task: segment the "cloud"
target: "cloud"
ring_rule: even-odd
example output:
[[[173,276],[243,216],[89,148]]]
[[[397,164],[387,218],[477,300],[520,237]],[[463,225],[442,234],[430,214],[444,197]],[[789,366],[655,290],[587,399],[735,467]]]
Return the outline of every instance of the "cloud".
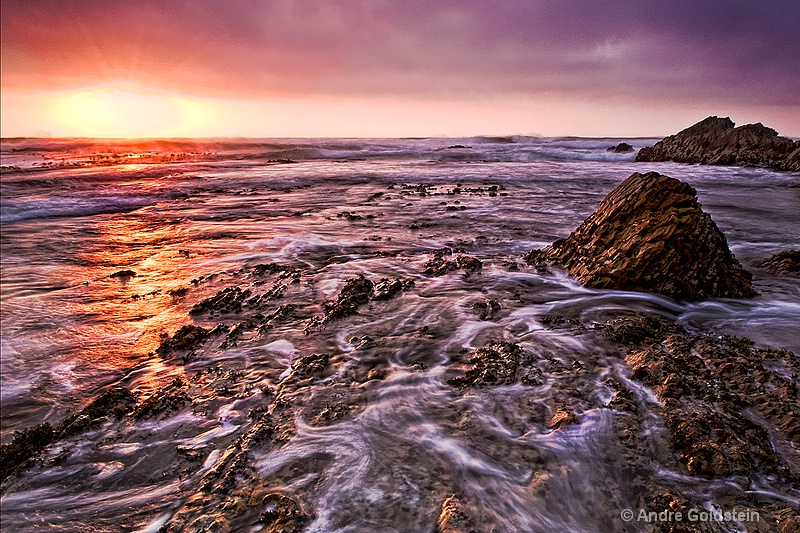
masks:
[[[729,102],[733,104],[800,105],[800,5],[794,0],[749,1],[735,0],[621,0],[602,2],[567,0],[494,1],[456,0],[394,2],[385,0],[246,0],[239,2],[171,0],[133,2],[114,0],[29,1],[5,0],[2,4],[2,65],[4,86],[55,88],[121,80],[145,83],[193,94],[242,98],[313,95],[373,95],[421,98],[501,98],[505,96],[557,95],[579,99],[631,99],[640,101]]]

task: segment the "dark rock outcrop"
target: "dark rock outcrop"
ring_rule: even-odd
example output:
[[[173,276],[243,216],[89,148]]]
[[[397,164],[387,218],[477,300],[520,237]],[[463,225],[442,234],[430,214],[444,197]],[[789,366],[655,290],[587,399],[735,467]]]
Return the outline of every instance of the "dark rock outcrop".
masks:
[[[686,183],[654,172],[644,174],[635,173],[610,193],[590,217],[566,239],[561,239],[540,250],[534,250],[525,256],[527,262],[540,268],[547,263],[554,263],[564,268],[584,285],[588,287],[660,293],[680,300],[700,300],[713,297],[746,298],[754,295],[749,274],[730,252],[724,235],[697,201],[695,190]]]
[[[33,427],[15,432],[11,443],[0,445],[0,481],[4,480],[18,469],[25,466],[30,460],[38,455],[50,444],[57,441],[77,434],[97,426],[102,422],[111,417],[121,417],[130,412],[136,401],[136,396],[129,390],[120,386],[115,386],[104,392],[78,413],[68,417],[57,427],[53,428],[47,421]]]
[[[614,146],[607,148],[607,151],[617,153],[626,153],[634,151],[634,148],[630,144],[625,142],[622,142]]]
[[[800,141],[794,142],[790,139],[778,136],[776,131],[759,123],[737,127],[729,118],[719,118],[713,115],[674,135],[667,137],[650,147],[642,148],[637,155],[636,161],[652,162],[659,161],[671,161],[696,164],[752,166],[770,168],[778,170],[800,171]]]
[[[187,351],[192,350],[200,345],[211,335],[211,331],[203,327],[191,325],[185,325],[175,332],[171,337],[167,334],[162,334],[162,339],[160,344],[155,351],[164,358],[173,352],[178,351]]]
[[[780,276],[792,275],[796,275],[800,274],[800,250],[789,249],[778,253],[762,261],[759,265],[766,268],[771,272]]]
[[[358,307],[368,302],[373,293],[374,288],[374,284],[362,274],[355,278],[348,279],[337,298],[334,302],[327,303],[324,305],[326,313],[323,319],[323,324],[335,319],[342,318],[356,314]]]
[[[461,269],[467,274],[478,272],[482,269],[483,262],[478,259],[467,255],[460,255],[452,259],[446,259],[453,256],[454,251],[449,248],[442,248],[431,253],[431,258],[425,265],[424,275],[438,277],[453,271]]]

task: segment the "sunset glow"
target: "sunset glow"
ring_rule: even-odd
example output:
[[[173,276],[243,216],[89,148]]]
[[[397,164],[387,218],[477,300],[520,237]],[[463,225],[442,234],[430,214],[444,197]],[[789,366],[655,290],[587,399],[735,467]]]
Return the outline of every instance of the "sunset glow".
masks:
[[[796,59],[800,52],[796,31],[800,18],[796,4],[789,0],[752,4],[713,0],[697,11],[676,0],[646,7],[633,0],[592,4],[543,2],[479,1],[387,4],[287,0],[224,5],[205,2],[70,2],[9,0],[2,3],[2,136],[26,136],[48,133],[54,136],[252,136],[269,137],[462,135],[501,134],[661,136],[710,115],[730,116],[738,123],[761,121],[790,136],[800,136],[800,78]]]
[[[72,93],[54,99],[54,117],[57,121],[59,130],[68,132],[74,136],[105,137],[147,137],[191,135],[209,119],[209,112],[202,104],[185,98],[137,90],[112,89],[104,88]]]

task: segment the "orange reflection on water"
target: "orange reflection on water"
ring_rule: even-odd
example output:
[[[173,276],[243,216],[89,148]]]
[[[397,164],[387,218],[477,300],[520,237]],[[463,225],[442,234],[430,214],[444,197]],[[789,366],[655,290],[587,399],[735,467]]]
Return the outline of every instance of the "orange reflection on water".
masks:
[[[145,390],[163,385],[165,380],[184,373],[181,365],[165,365],[154,352],[164,334],[170,334],[188,322],[188,307],[174,291],[186,287],[192,276],[193,254],[181,248],[191,240],[185,230],[154,213],[151,220],[141,214],[134,216],[117,214],[99,217],[90,243],[76,250],[76,256],[85,266],[86,282],[68,305],[70,314],[75,317],[75,334],[87,343],[81,347],[80,358],[89,365],[117,369],[124,372],[140,364],[136,372],[136,387]],[[133,271],[133,275],[113,275],[125,271]]]

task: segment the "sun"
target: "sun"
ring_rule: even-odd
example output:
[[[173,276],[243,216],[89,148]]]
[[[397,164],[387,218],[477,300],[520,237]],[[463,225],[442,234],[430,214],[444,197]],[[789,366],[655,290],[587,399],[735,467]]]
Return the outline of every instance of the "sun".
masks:
[[[70,135],[93,137],[154,137],[191,136],[196,129],[208,120],[209,111],[201,102],[183,97],[140,88],[122,87],[104,87],[68,93],[55,100],[55,114],[62,130]]]

